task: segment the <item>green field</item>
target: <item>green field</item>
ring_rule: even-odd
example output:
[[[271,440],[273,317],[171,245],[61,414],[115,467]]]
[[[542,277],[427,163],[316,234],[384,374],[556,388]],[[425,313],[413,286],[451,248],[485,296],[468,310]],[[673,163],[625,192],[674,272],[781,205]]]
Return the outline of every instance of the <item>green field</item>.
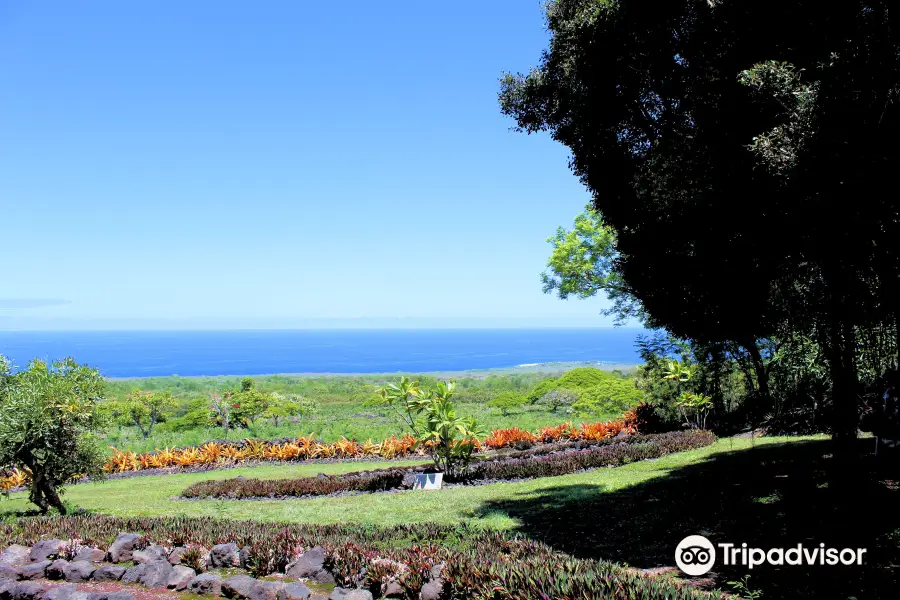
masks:
[[[373,402],[378,388],[399,378],[400,374],[377,374],[332,376],[302,375],[270,375],[253,377],[254,386],[263,391],[302,397],[315,403],[314,411],[283,419],[276,427],[271,419],[260,419],[246,427],[230,431],[227,439],[257,438],[275,439],[310,435],[327,443],[342,438],[377,441],[404,432],[395,414]],[[565,363],[512,369],[453,373],[429,373],[411,376],[427,385],[440,379],[456,381],[457,387],[454,400],[458,414],[474,416],[484,431],[513,426],[533,430],[566,422],[605,421],[619,417],[626,406],[620,402],[601,403],[591,410],[575,410],[570,406],[551,408],[544,404],[527,402],[513,409],[505,410],[488,405],[492,399],[503,393],[526,395],[540,383],[559,376],[578,364]],[[104,444],[123,450],[145,452],[166,447],[194,446],[223,437],[223,430],[217,427],[187,423],[185,415],[203,405],[212,394],[220,394],[239,387],[239,377],[173,377],[111,380],[106,387],[110,401],[122,400],[132,391],[171,392],[178,404],[167,421],[156,426],[151,437],[145,439],[135,426],[121,425],[109,427],[104,438]],[[611,379],[633,382],[629,365],[591,365],[603,369]]]

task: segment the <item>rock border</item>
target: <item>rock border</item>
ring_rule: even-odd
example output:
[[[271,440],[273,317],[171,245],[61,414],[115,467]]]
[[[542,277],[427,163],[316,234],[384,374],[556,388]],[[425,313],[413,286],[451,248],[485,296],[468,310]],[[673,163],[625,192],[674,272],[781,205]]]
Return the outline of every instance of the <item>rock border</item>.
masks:
[[[134,595],[127,592],[79,592],[75,586],[80,583],[104,582],[140,585],[151,590],[183,592],[235,600],[310,600],[314,593],[304,582],[333,586],[337,581],[328,567],[328,553],[322,546],[316,546],[299,555],[275,577],[286,577],[293,581],[258,579],[246,574],[240,574],[229,577],[203,572],[207,568],[248,568],[249,548],[241,548],[234,542],[218,544],[209,549],[198,546],[169,548],[152,544],[141,534],[120,532],[107,550],[78,544],[78,540],[42,540],[30,547],[13,545],[0,552],[0,600],[135,600]],[[440,569],[436,569],[420,591],[421,600],[439,600],[444,587]],[[327,600],[375,600],[369,589],[351,589],[335,586]],[[381,598],[404,598],[405,590],[394,581],[381,590]],[[200,568],[200,573],[185,562]]]

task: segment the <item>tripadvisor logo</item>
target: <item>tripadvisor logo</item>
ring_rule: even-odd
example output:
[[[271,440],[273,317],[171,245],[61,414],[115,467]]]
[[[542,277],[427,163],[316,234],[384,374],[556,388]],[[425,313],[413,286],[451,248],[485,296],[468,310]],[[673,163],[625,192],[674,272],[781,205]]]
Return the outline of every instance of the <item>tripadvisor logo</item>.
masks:
[[[780,566],[785,565],[861,565],[866,548],[829,548],[823,543],[808,549],[801,544],[790,548],[772,548],[767,550],[750,547],[745,543],[738,545],[731,543],[718,543],[718,547],[721,552],[721,564],[728,566],[744,566],[750,569],[763,564]],[[692,535],[683,539],[677,546],[675,552],[675,561],[680,570],[691,577],[705,574],[711,570],[716,560],[717,553],[716,548],[707,538],[697,535]]]

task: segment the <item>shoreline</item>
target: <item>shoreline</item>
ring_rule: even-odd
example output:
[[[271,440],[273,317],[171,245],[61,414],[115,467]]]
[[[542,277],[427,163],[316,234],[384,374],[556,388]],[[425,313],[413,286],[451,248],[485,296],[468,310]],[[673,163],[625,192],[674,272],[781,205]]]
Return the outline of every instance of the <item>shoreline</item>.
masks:
[[[383,371],[375,372],[309,372],[287,373],[270,373],[249,375],[240,373],[212,375],[164,375],[113,377],[105,377],[109,381],[122,381],[175,378],[184,379],[224,379],[247,376],[254,377],[295,377],[302,378],[331,377],[350,378],[375,377],[394,377],[404,375],[420,375],[441,378],[464,378],[475,379],[496,376],[532,373],[555,373],[582,367],[592,367],[606,371],[621,370],[626,371],[635,369],[642,363],[632,363],[608,361],[561,361],[557,362],[529,363],[507,367],[495,367],[478,369],[454,370],[416,371],[401,370],[390,372]]]

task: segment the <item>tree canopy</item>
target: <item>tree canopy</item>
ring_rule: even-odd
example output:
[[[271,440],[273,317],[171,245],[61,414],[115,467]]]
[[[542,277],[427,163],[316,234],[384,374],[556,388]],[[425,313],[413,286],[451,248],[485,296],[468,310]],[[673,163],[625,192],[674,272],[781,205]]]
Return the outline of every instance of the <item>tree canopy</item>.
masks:
[[[900,38],[887,2],[863,0],[824,5],[810,0],[679,0],[663,3],[640,0],[557,0],[547,5],[547,26],[552,38],[537,67],[527,75],[505,75],[500,95],[501,108],[526,132],[546,131],[571,150],[571,168],[592,193],[594,209],[615,235],[615,266],[623,290],[633,296],[653,320],[677,336],[703,342],[736,341],[753,348],[757,340],[789,332],[811,333],[822,347],[830,367],[835,436],[852,439],[857,429],[857,377],[861,331],[888,326],[898,332],[898,201],[888,191],[899,150],[894,141],[899,122]]]
[[[68,359],[48,364],[38,360],[32,361],[24,370],[13,373],[8,362],[0,355],[0,466],[14,466],[29,473],[32,481],[29,500],[46,513],[52,506],[65,515],[66,509],[59,496],[59,487],[80,475],[102,475],[103,453],[93,435],[102,427],[99,407],[104,389],[104,381],[97,371]]]

